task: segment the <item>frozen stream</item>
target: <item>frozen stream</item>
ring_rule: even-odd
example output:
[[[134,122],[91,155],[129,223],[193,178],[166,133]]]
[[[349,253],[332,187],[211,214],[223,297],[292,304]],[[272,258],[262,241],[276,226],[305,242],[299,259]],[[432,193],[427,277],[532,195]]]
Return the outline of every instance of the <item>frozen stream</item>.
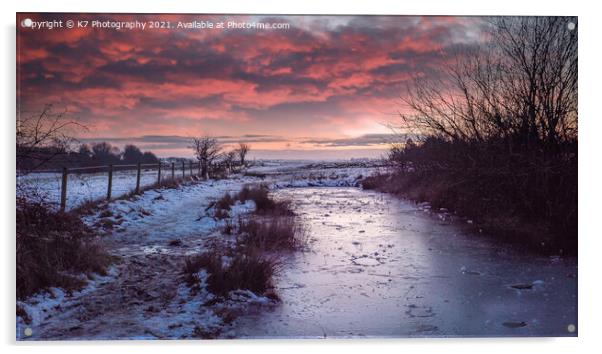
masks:
[[[274,307],[254,309],[237,320],[235,331],[237,337],[350,337],[371,336],[384,337],[419,336],[576,336],[577,312],[577,260],[519,254],[482,238],[468,235],[459,226],[424,212],[411,203],[384,194],[352,188],[298,188],[275,191],[276,197],[293,199],[295,208],[309,228],[311,239],[308,251],[296,253],[286,258],[275,284],[283,302]]]

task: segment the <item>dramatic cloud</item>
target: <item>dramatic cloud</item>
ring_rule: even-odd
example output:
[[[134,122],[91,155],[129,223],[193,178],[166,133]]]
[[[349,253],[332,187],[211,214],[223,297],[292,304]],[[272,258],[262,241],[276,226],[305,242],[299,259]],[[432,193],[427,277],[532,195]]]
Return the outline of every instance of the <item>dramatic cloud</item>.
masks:
[[[162,155],[186,154],[186,137],[203,134],[222,137],[225,142],[246,141],[263,150],[326,148],[335,149],[349,147],[382,148],[389,133],[384,123],[394,120],[405,85],[412,77],[432,77],[455,54],[480,42],[480,20],[473,18],[384,16],[272,16],[134,15],[20,14],[18,20],[31,17],[34,21],[53,20],[89,20],[131,21],[164,20],[175,26],[179,21],[248,22],[283,23],[290,25],[285,29],[94,29],[90,28],[41,30],[18,28],[18,105],[20,110],[35,111],[48,102],[68,109],[72,116],[90,129],[79,136],[86,141],[108,140],[118,144],[139,143],[155,149]]]

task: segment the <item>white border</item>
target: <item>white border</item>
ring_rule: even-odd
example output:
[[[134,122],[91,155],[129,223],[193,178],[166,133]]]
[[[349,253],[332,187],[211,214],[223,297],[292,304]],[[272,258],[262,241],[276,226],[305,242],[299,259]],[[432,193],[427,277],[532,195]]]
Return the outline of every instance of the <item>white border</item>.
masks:
[[[600,75],[600,13],[596,11],[594,2],[560,1],[556,0],[538,1],[517,0],[487,1],[480,0],[356,1],[331,2],[310,0],[284,1],[239,0],[199,1],[186,0],[154,1],[136,1],[112,0],[94,1],[52,0],[44,2],[32,0],[21,0],[2,5],[2,74],[2,135],[4,144],[1,154],[0,166],[9,166],[0,174],[2,181],[1,221],[4,257],[2,261],[5,274],[1,281],[2,307],[1,332],[4,336],[3,345],[8,352],[38,353],[44,349],[64,353],[104,353],[118,347],[129,352],[162,353],[172,350],[172,345],[177,345],[177,351],[196,353],[210,351],[228,352],[291,353],[314,351],[343,351],[347,353],[362,353],[367,351],[419,353],[448,352],[471,353],[507,353],[519,352],[574,353],[592,349],[600,343],[600,282],[601,258],[598,254],[602,248],[599,212],[601,175],[599,166],[602,147],[599,142],[602,131],[599,103],[602,79]],[[80,12],[211,13],[302,14],[385,14],[464,15],[579,15],[580,132],[579,191],[579,338],[541,339],[410,339],[388,340],[270,341],[152,342],[115,342],[30,344],[26,343],[15,344],[14,307],[14,238],[15,226],[14,201],[15,165],[14,142],[15,92],[15,12]]]

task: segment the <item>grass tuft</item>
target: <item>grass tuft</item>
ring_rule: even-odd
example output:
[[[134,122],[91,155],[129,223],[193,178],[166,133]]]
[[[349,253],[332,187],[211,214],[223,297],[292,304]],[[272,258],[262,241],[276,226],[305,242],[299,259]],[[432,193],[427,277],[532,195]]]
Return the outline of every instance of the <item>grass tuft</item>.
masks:
[[[265,251],[293,250],[301,248],[306,243],[306,230],[298,221],[295,216],[290,216],[270,215],[270,216],[243,218],[239,219],[238,227],[238,231],[241,237],[239,241],[247,248]]]
[[[191,286],[198,284],[199,280],[197,277],[198,272],[202,269],[206,270],[208,274],[207,282],[208,290],[214,294],[225,298],[231,290],[249,290],[258,294],[263,294],[273,287],[271,280],[275,270],[276,263],[272,260],[257,253],[250,253],[236,254],[227,265],[223,263],[221,254],[212,252],[212,253],[207,252],[187,259],[185,263],[184,272],[187,283]]]
[[[229,211],[236,201],[230,194],[231,193],[226,193],[216,202],[215,207],[217,209],[227,210]]]

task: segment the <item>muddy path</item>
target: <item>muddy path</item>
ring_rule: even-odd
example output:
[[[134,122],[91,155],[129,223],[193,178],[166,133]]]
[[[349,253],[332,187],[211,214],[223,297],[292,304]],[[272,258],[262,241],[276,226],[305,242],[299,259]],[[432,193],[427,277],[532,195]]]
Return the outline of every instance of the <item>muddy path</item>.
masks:
[[[355,184],[366,170],[361,168],[324,173],[313,171],[309,177],[302,171],[283,172],[267,177],[234,175],[227,179],[185,184],[175,189],[150,190],[126,200],[116,200],[103,206],[92,215],[84,217],[84,221],[98,231],[107,250],[117,259],[106,277],[95,276],[83,290],[68,294],[60,289],[53,289],[16,304],[28,314],[27,319],[17,315],[17,340],[145,339],[161,339],[235,337],[230,321],[251,304],[265,305],[265,298],[242,292],[224,302],[211,306],[205,305],[214,299],[207,291],[193,291],[184,284],[182,272],[185,257],[212,249],[217,244],[232,242],[222,235],[220,222],[209,216],[206,207],[227,192],[236,194],[244,184],[268,183],[279,189],[278,182],[288,186],[292,183],[319,184]]]
[[[182,271],[185,259],[189,255],[210,248],[220,235],[213,220],[202,213],[211,200],[227,191],[231,192],[239,190],[242,182],[237,180],[225,180],[209,183],[198,183],[171,190],[150,191],[133,200],[113,202],[94,215],[87,218],[88,223],[95,225],[103,236],[103,242],[108,250],[116,259],[107,276],[94,279],[81,291],[68,295],[54,288],[56,294],[42,297],[37,305],[35,298],[31,303],[36,323],[18,325],[17,332],[21,339],[34,340],[129,339],[169,339],[218,336],[224,324],[221,318],[210,308],[202,305],[210,298],[208,293],[192,293],[182,280]],[[23,335],[26,327],[32,331],[30,336]]]

